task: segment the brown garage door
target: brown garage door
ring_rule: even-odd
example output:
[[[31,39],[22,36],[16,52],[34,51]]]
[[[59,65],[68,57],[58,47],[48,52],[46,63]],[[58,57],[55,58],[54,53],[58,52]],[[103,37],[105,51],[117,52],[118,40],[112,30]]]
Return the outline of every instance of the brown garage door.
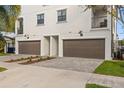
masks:
[[[86,40],[64,40],[63,43],[63,56],[68,57],[78,57],[91,58],[95,58],[104,59],[105,57],[105,40],[103,39],[96,39],[90,40],[92,39],[88,39]]]
[[[27,54],[40,55],[40,41],[19,41],[19,54]]]

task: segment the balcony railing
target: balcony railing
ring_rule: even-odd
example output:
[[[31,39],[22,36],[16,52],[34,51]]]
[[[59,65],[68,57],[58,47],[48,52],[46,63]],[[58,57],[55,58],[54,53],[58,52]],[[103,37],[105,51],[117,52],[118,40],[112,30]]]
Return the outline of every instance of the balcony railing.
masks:
[[[107,16],[94,16],[96,17],[92,17],[92,28],[106,28],[107,26]]]
[[[21,17],[22,18],[18,18],[18,23],[17,30],[17,34],[23,34],[23,18]]]
[[[23,28],[18,28],[17,30],[17,34],[23,34]]]

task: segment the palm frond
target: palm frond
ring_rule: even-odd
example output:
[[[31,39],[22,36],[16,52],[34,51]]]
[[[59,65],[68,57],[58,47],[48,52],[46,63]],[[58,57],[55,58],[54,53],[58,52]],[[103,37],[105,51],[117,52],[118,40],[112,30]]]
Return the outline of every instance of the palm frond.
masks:
[[[15,23],[16,20],[19,15],[21,10],[21,6],[19,5],[0,5],[0,14],[1,20],[4,22],[2,23],[5,27],[4,26],[5,31],[14,31]]]

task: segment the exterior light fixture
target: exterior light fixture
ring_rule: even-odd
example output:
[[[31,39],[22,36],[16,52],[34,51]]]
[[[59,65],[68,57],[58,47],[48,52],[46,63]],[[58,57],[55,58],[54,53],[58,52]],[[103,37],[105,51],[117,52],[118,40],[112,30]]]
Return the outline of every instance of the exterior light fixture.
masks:
[[[29,35],[25,34],[24,37],[27,37],[25,38],[29,39]]]
[[[83,36],[83,31],[80,30],[79,32],[80,36]]]

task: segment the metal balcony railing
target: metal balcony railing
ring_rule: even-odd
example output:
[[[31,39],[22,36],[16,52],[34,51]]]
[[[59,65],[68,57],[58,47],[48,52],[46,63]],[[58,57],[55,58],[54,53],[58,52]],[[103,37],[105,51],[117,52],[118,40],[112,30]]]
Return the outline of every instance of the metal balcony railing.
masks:
[[[107,26],[107,16],[94,16],[96,17],[92,17],[92,28],[106,28]]]
[[[23,34],[23,28],[18,28],[17,30],[17,34]]]

